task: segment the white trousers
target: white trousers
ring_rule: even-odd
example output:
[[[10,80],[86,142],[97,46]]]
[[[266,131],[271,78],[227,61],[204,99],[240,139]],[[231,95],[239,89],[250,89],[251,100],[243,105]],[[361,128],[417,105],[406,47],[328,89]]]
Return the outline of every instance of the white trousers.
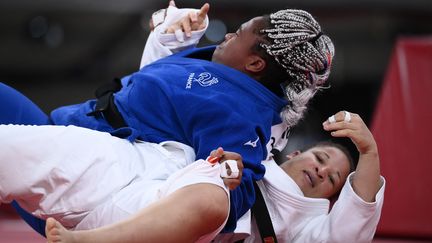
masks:
[[[113,223],[126,218],[150,204],[185,186],[197,183],[209,183],[221,186],[229,194],[220,177],[219,165],[213,166],[202,160],[195,161],[193,149],[178,142],[167,142],[156,144],[143,142],[131,143],[126,140],[111,136],[110,134],[73,126],[44,126],[0,125],[0,202],[6,203],[15,200],[26,210],[41,218],[54,217],[67,227],[77,229],[90,229]]]

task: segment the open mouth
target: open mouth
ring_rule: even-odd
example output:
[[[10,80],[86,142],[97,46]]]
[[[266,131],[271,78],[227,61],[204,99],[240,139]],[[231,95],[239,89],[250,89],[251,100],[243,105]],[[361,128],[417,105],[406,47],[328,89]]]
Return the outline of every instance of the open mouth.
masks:
[[[310,173],[307,171],[303,171],[304,173],[305,178],[307,182],[311,185],[312,189],[315,185],[314,180]]]

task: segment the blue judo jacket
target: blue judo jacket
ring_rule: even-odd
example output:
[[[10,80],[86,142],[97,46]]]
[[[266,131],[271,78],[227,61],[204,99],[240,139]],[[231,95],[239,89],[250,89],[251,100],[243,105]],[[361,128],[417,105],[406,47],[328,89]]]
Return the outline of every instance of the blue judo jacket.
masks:
[[[236,152],[242,155],[244,166],[242,182],[240,186],[231,192],[231,201],[230,216],[223,232],[232,232],[236,226],[236,222],[253,204],[255,200],[253,181],[259,180],[263,177],[265,169],[261,162],[267,157],[266,145],[269,141],[270,137],[271,126],[281,123],[280,112],[287,104],[286,100],[277,96],[262,85],[247,75],[229,67],[209,61],[215,47],[209,47],[189,50],[161,59],[122,79],[122,89],[114,94],[114,101],[128,127],[115,130],[100,116],[87,116],[94,108],[96,100],[90,100],[85,103],[57,108],[50,114],[54,123],[60,125],[75,125],[126,136],[131,141],[137,139],[157,143],[170,140],[181,142],[194,148],[197,159],[205,159],[211,151],[222,146],[226,151]]]

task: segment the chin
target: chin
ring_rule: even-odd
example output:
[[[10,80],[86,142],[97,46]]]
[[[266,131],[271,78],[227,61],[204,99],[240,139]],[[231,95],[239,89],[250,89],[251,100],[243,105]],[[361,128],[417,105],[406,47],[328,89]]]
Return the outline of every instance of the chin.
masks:
[[[210,61],[217,63],[222,63],[218,57],[219,56],[217,52],[216,54],[216,50],[212,57],[212,60]]]

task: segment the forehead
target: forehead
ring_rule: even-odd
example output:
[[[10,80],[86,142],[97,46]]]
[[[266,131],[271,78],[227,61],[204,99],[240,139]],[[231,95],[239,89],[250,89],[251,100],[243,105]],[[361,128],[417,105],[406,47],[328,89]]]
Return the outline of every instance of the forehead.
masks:
[[[265,26],[265,24],[264,17],[260,16],[253,18],[246,22],[241,25],[239,29],[242,31],[245,31],[256,34],[259,34],[260,30],[264,28]]]

